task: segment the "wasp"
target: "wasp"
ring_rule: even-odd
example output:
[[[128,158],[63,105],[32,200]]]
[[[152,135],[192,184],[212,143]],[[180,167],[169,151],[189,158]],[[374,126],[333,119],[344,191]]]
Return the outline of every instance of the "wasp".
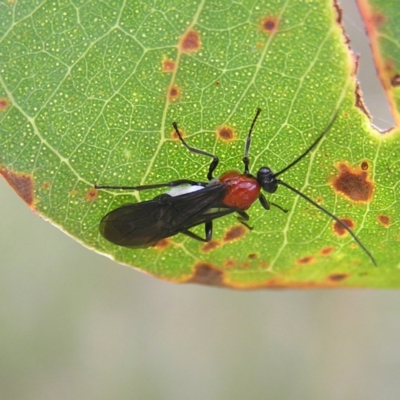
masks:
[[[268,167],[262,166],[254,176],[249,169],[249,152],[251,144],[251,136],[256,122],[261,112],[258,108],[250,126],[246,139],[243,159],[244,169],[243,173],[233,170],[227,171],[217,178],[213,177],[219,162],[219,158],[211,153],[189,146],[181,135],[176,122],[171,123],[182,144],[192,153],[202,155],[212,159],[208,169],[207,182],[200,182],[188,179],[180,179],[164,183],[136,186],[117,186],[95,185],[95,189],[112,189],[140,191],[170,187],[170,190],[148,201],[123,205],[106,214],[100,222],[100,232],[104,238],[116,245],[131,248],[144,248],[156,245],[160,240],[180,233],[202,242],[209,242],[213,235],[213,221],[230,214],[236,213],[239,221],[251,229],[247,222],[250,218],[246,212],[257,199],[265,210],[270,210],[271,204],[287,212],[278,205],[267,200],[262,191],[272,194],[277,190],[278,186],[283,186],[298,195],[334,220],[347,231],[376,266],[376,260],[352,230],[335,215],[301,192],[278,177],[298,163],[311,152],[331,128],[338,114],[337,110],[324,130],[306,150],[292,162],[276,174]],[[204,224],[205,236],[202,237],[190,230],[195,227]]]

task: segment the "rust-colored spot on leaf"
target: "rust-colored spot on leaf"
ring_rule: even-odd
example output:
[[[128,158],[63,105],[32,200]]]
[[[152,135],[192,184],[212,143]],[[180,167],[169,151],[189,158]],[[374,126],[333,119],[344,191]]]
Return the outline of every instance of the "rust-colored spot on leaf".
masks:
[[[258,257],[256,253],[252,253],[248,255],[248,258],[251,259],[256,259]]]
[[[173,72],[175,69],[175,62],[172,60],[163,60],[162,64],[162,68],[163,72]]]
[[[368,162],[366,161],[362,161],[361,165],[361,169],[364,171],[368,170],[369,166]]]
[[[179,138],[175,130],[172,130],[170,135],[171,139],[175,140],[179,140]],[[186,135],[184,131],[178,126],[179,131],[182,137],[184,138]]]
[[[166,238],[159,240],[154,247],[157,250],[163,250],[169,246],[170,246],[171,242],[171,240],[167,238]]]
[[[7,109],[9,105],[9,102],[7,98],[0,98],[0,112],[5,112]]]
[[[220,84],[220,81],[216,81],[215,84],[217,86],[221,85]]]
[[[246,232],[246,231],[245,227],[241,225],[236,225],[238,226],[234,226],[228,229],[224,236],[224,241],[227,242],[237,240],[244,236]]]
[[[397,74],[393,76],[390,81],[392,87],[395,87],[400,86],[400,75]]]
[[[343,280],[347,278],[350,275],[346,273],[333,273],[329,275],[329,279],[332,281],[338,282]]]
[[[33,184],[32,177],[29,175],[16,173],[7,169],[0,169],[0,173],[8,183],[15,191],[29,206],[33,205],[34,198],[33,193]]]
[[[384,63],[384,70],[390,74],[393,74],[395,70],[396,66],[394,60],[390,59],[386,59]]]
[[[196,283],[215,286],[224,286],[223,279],[223,272],[212,265],[204,262],[199,262],[201,263],[196,264],[194,274],[187,282],[190,283]]]
[[[201,251],[206,252],[210,252],[214,250],[220,246],[220,242],[216,240],[212,240],[206,243],[205,243],[201,249]]]
[[[380,214],[377,218],[379,223],[386,227],[389,227],[390,225],[390,217],[386,215]]]
[[[369,180],[367,172],[360,169],[352,168],[344,163],[340,163],[337,168],[339,172],[339,176],[338,176],[332,180],[332,184],[335,191],[356,202],[367,202],[371,201],[373,190],[373,182]]]
[[[175,85],[174,85],[170,87],[168,91],[168,98],[170,102],[175,102],[180,96],[180,89]]]
[[[265,16],[267,17],[262,18],[261,23],[261,29],[265,32],[269,34],[272,34],[276,32],[278,25],[278,21],[275,17],[269,16]]]
[[[386,17],[382,13],[376,12],[375,12],[371,14],[370,22],[377,28],[378,28],[383,25],[386,21]]]
[[[198,51],[201,47],[201,43],[200,36],[198,32],[192,29],[186,32],[185,33],[182,38],[180,42],[180,50],[183,52],[187,53],[194,52]]]
[[[42,189],[48,190],[50,187],[50,183],[46,181],[44,181],[42,187],[44,188]]]
[[[297,263],[301,265],[306,265],[312,263],[315,259],[315,258],[311,256],[307,256],[302,258],[298,260],[297,259]]]
[[[321,254],[324,255],[329,255],[334,249],[334,247],[333,246],[329,246],[327,247],[326,247],[321,250]]]
[[[335,233],[339,236],[342,236],[347,233],[346,229],[336,221],[333,224],[333,229]],[[355,225],[353,221],[349,219],[345,218],[341,218],[341,221],[347,226],[351,229],[353,229]]]
[[[237,262],[232,259],[228,259],[224,261],[224,267],[227,268],[231,268],[235,266]]]
[[[234,137],[234,133],[233,129],[228,126],[222,126],[217,129],[217,133],[219,138],[225,141],[231,141]]]
[[[86,200],[91,202],[97,199],[98,194],[98,190],[94,188],[90,188],[86,193]]]

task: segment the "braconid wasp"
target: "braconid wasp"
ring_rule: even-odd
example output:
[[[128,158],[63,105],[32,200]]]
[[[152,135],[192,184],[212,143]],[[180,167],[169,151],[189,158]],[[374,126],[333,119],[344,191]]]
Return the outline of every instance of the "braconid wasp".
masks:
[[[95,189],[112,189],[141,191],[168,187],[172,189],[151,200],[133,204],[126,204],[110,212],[104,216],[100,223],[100,232],[105,239],[117,245],[130,248],[144,248],[156,245],[160,240],[181,233],[199,241],[208,242],[212,239],[213,231],[213,220],[237,212],[239,221],[251,229],[246,223],[250,217],[245,211],[258,199],[265,210],[269,210],[272,204],[284,211],[281,207],[268,201],[260,190],[273,194],[280,185],[287,188],[307,201],[334,220],[351,235],[354,240],[368,256],[374,265],[377,265],[373,256],[351,229],[335,215],[295,188],[278,178],[282,174],[302,160],[321,140],[331,128],[337,116],[337,110],[324,130],[308,148],[296,159],[277,173],[273,173],[271,169],[265,166],[260,168],[255,176],[249,172],[249,153],[251,142],[251,135],[261,109],[257,109],[246,139],[243,161],[244,167],[243,173],[233,170],[224,173],[218,178],[214,178],[213,174],[219,162],[219,158],[211,153],[189,146],[182,137],[176,122],[172,123],[175,131],[181,142],[190,152],[212,158],[207,175],[208,182],[200,182],[187,179],[180,179],[165,183],[136,186],[117,186],[95,185]],[[205,238],[201,237],[189,229],[202,224],[205,226]]]

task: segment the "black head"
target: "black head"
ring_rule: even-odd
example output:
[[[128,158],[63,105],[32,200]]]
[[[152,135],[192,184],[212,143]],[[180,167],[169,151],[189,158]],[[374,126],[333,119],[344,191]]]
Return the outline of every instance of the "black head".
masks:
[[[278,184],[278,182],[274,174],[269,167],[263,167],[258,170],[257,175],[257,181],[265,192],[269,193],[273,193],[277,190]]]

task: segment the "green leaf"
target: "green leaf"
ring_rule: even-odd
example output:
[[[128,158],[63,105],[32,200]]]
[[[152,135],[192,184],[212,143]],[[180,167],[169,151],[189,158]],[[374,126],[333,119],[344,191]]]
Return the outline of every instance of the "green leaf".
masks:
[[[198,1],[190,3],[175,1],[148,3],[132,2],[10,2],[1,6],[0,79],[0,114],[1,172],[31,208],[83,243],[126,264],[173,282],[196,282],[240,288],[269,287],[400,287],[399,230],[398,226],[399,204],[397,200],[400,156],[398,132],[381,134],[373,129],[361,107],[362,101],[356,89],[354,61],[345,43],[338,11],[326,0],[309,3],[300,1]],[[124,204],[148,200],[163,192],[159,190],[132,192],[94,189],[94,184],[131,186],[164,182],[184,178],[205,182],[210,159],[190,152],[176,140],[171,123],[176,120],[190,146],[218,155],[220,162],[216,174],[232,169],[243,170],[242,158],[246,136],[258,106],[262,112],[255,126],[250,154],[250,167],[254,175],[262,165],[279,171],[301,155],[326,128],[338,109],[338,115],[326,136],[308,156],[280,177],[352,226],[355,233],[377,260],[378,268],[347,233],[343,235],[329,217],[284,187],[267,198],[289,212],[285,214],[275,206],[267,213],[257,201],[249,210],[251,231],[240,225],[233,214],[214,221],[213,241],[207,245],[180,234],[165,240],[154,248],[133,250],[115,246],[100,236],[99,223],[108,212]],[[205,227],[199,226],[192,230],[203,237]]]

